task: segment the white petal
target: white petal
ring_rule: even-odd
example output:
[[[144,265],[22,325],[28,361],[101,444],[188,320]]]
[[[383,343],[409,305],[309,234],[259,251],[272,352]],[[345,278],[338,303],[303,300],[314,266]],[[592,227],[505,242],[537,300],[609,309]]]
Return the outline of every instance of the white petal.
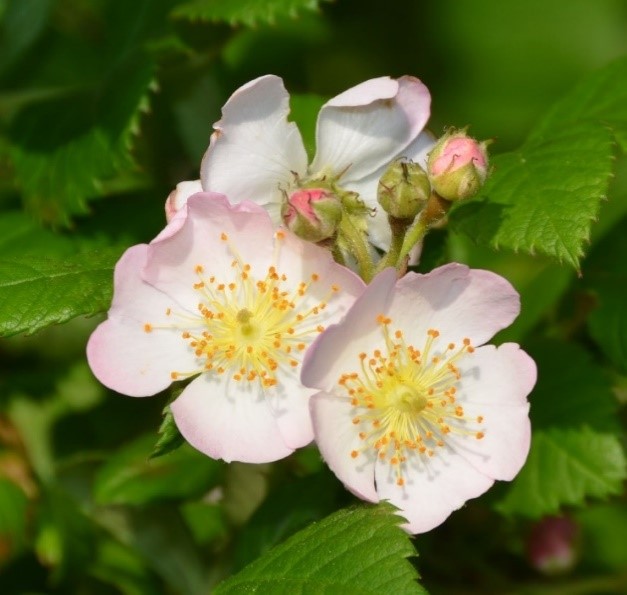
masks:
[[[437,268],[424,276],[410,272],[398,282],[393,302],[388,312],[393,328],[402,329],[408,341],[420,350],[425,342],[427,330],[431,328],[437,329],[441,334],[435,347],[444,347],[451,342],[459,345],[464,338],[470,338],[473,345],[481,345],[491,338],[496,332],[510,325],[519,313],[520,303],[518,294],[507,280],[493,272],[477,269],[470,269],[463,265],[454,263]]]
[[[202,374],[186,387],[182,394],[172,403],[171,408],[177,426],[186,440],[197,449],[211,457],[229,462],[233,460],[252,463],[271,462],[288,456],[294,450],[285,444],[275,418],[258,384],[252,383],[236,382],[223,375],[213,374]]]
[[[529,451],[531,435],[527,397],[535,384],[536,376],[536,366],[532,359],[515,344],[509,343],[496,348],[490,345],[481,347],[457,363],[462,375],[456,396],[470,422],[468,426],[475,431],[483,431],[484,437],[477,441],[473,435],[463,438],[451,433],[449,442],[479,471],[495,479],[510,480],[519,472],[525,461]],[[480,415],[484,421],[480,424],[474,422]]]
[[[189,197],[196,193],[204,191],[203,190],[200,180],[195,180],[193,181],[186,181],[178,183],[176,187],[169,195],[166,201],[165,208],[166,218],[169,223],[175,215],[186,203]]]
[[[311,172],[318,172],[328,168],[337,175],[346,170],[341,183],[346,184],[363,178],[374,172],[403,151],[420,134],[430,115],[430,96],[428,90],[418,79],[406,76],[396,80],[385,77],[370,80],[350,89],[329,101],[320,111],[317,126],[317,153],[311,168]]]
[[[308,349],[303,366],[301,378],[303,385],[333,393],[341,374],[359,370],[359,353],[364,350],[372,349],[383,341],[382,334],[376,320],[376,316],[387,311],[396,279],[396,271],[390,268],[377,275],[371,282],[349,311],[343,321],[327,328]]]
[[[203,189],[226,194],[233,203],[248,200],[264,206],[281,203],[281,187],[286,188],[294,181],[294,172],[300,175],[306,174],[307,158],[300,134],[295,124],[288,121],[289,107],[289,96],[280,78],[270,75],[258,78],[241,87],[229,99],[222,109],[222,119],[214,125],[215,130],[201,165],[201,179]],[[273,214],[275,224],[279,223],[277,209]]]
[[[179,230],[150,245],[147,265],[144,271],[144,278],[153,285],[179,301],[185,307],[194,313],[202,295],[193,287],[200,280],[195,268],[199,265],[204,268],[203,277],[215,276],[217,283],[230,283],[238,273],[231,265],[235,257],[234,248],[245,262],[251,265],[252,274],[261,278],[265,277],[268,265],[272,262],[274,229],[268,215],[263,209],[251,203],[242,203],[232,207],[223,195],[204,193],[192,196],[187,203],[187,216]],[[228,241],[221,239],[225,233]],[[176,224],[174,219],[170,225]]]
[[[174,309],[177,305],[174,300],[142,280],[140,274],[146,260],[148,246],[138,245],[127,250],[118,263],[115,270],[115,293],[108,320],[102,323],[90,337],[87,348],[87,355],[90,366],[97,378],[107,387],[130,396],[150,396],[168,387],[172,382],[171,371],[191,371],[197,367],[196,358],[181,335],[181,329],[171,328],[175,318],[166,314],[168,308]],[[146,324],[153,330],[146,332]]]
[[[391,465],[385,462],[377,461],[375,468],[375,473],[378,497],[382,500],[388,500],[401,510],[401,515],[409,521],[405,527],[410,533],[421,533],[431,530],[443,522],[453,511],[458,509],[468,500],[482,494],[492,486],[493,480],[474,469],[466,460],[452,452],[439,449],[432,458],[421,455],[409,456],[403,474],[405,483],[402,487],[396,484],[397,478]]]
[[[311,413],[313,421],[316,442],[323,457],[330,468],[351,492],[361,498],[374,502],[378,501],[377,495],[374,484],[374,459],[363,453],[356,458],[351,457],[351,452],[359,450],[363,443],[359,438],[357,427],[352,423],[351,406],[348,399],[336,397],[330,394],[318,393],[311,398]]]

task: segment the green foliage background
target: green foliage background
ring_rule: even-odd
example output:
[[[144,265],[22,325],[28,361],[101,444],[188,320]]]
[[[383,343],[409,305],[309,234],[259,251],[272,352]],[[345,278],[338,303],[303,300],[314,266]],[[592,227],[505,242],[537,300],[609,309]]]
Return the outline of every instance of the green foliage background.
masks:
[[[627,589],[625,406],[627,396],[627,10],[623,0],[480,0],[362,2],[357,0],[0,0],[0,593],[34,593],[262,593],[624,593]],[[481,196],[454,209],[447,228],[428,235],[420,271],[454,260],[504,274],[521,293],[523,315],[496,339],[520,342],[538,362],[539,382],[531,397],[534,435],[530,458],[518,478],[471,502],[438,529],[409,541],[390,508],[358,505],[321,462],[312,446],[275,465],[222,464],[203,457],[187,446],[151,459],[168,394],[141,401],[106,392],[90,374],[84,358],[85,341],[110,304],[113,265],[125,247],[154,238],[164,224],[163,202],[178,181],[194,179],[222,104],[239,85],[268,72],[280,75],[293,95],[293,114],[311,151],[317,110],[324,100],[369,77],[412,74],[425,81],[434,96],[430,129],[439,135],[446,126],[467,126],[478,138],[493,138],[494,171]],[[532,528],[543,516],[571,516],[580,530],[578,563],[560,578],[546,578],[534,569],[526,554]],[[161,451],[169,445],[167,415]]]

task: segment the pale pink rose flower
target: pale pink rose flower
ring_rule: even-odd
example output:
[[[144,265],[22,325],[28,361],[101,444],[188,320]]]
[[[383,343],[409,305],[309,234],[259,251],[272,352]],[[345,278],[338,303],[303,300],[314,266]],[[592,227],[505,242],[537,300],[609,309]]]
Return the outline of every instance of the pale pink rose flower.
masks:
[[[468,500],[485,492],[496,479],[511,480],[525,463],[530,444],[530,427],[527,397],[536,381],[536,368],[532,359],[515,344],[484,345],[496,332],[510,325],[519,312],[519,295],[505,279],[493,273],[451,263],[424,275],[410,273],[397,281],[395,271],[389,269],[376,276],[342,321],[326,330],[311,346],[304,361],[301,379],[305,385],[320,390],[311,400],[315,439],[326,462],[351,492],[368,501],[388,500],[400,509],[410,533],[422,533],[437,526]]]
[[[132,246],[121,258],[115,270],[113,302],[107,319],[93,332],[87,347],[88,362],[97,378],[109,388],[132,397],[151,396],[167,388],[172,382],[191,380],[170,407],[177,425],[187,442],[213,458],[257,463],[278,460],[311,441],[313,434],[307,401],[314,391],[303,386],[298,377],[305,350],[324,327],[339,320],[365,286],[355,274],[334,262],[328,251],[300,239],[285,230],[276,229],[264,209],[248,201],[232,207],[224,196],[212,193],[194,194],[152,244]]]
[[[232,202],[252,200],[268,210],[276,226],[281,222],[281,206],[287,196],[320,180],[336,183],[342,190],[355,192],[375,216],[368,218],[368,230],[371,243],[383,249],[389,247],[390,233],[386,214],[377,206],[377,181],[393,159],[401,156],[413,160],[426,167],[427,154],[434,143],[433,136],[422,131],[430,115],[430,94],[425,85],[416,78],[407,75],[397,79],[382,77],[369,80],[351,88],[327,102],[321,109],[318,117],[316,135],[317,151],[313,161],[309,163],[300,133],[295,123],[289,121],[289,96],[280,77],[267,75],[249,82],[234,92],[222,109],[222,119],[214,125],[215,131],[201,165],[201,183],[204,190],[225,193]],[[169,202],[168,211],[179,209],[187,197],[181,191]]]

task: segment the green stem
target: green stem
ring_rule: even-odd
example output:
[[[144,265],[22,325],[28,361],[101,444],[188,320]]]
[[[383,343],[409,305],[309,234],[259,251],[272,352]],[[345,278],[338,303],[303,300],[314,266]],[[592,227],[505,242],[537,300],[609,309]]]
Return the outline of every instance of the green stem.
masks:
[[[428,223],[425,217],[421,214],[408,229],[404,237],[403,242],[396,261],[396,268],[400,267],[409,255],[411,251],[425,236],[428,230]]]
[[[392,232],[390,247],[386,255],[380,260],[375,269],[375,274],[390,266],[396,267],[399,260],[399,256],[401,251],[406,233],[411,224],[411,220],[401,220],[388,217],[390,228]]]
[[[339,229],[341,234],[347,242],[350,251],[357,261],[360,276],[368,283],[372,279],[373,273],[373,263],[369,247],[362,232],[355,226],[350,216],[344,214],[341,220]]]

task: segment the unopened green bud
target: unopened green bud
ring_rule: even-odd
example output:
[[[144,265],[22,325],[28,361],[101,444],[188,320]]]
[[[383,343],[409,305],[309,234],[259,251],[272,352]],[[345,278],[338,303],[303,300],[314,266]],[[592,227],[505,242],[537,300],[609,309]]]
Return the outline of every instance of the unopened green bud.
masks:
[[[431,188],[427,174],[419,164],[410,161],[396,160],[388,168],[379,180],[377,195],[378,202],[389,215],[397,219],[412,220],[421,212],[430,196]]]
[[[329,238],[335,234],[342,215],[342,207],[340,202],[334,194],[324,189],[311,188],[297,190],[291,194],[282,209],[282,218],[287,228],[300,237],[311,242],[319,242]]]
[[[433,190],[442,197],[450,201],[455,201],[470,198],[478,193],[487,178],[488,168],[487,143],[478,141],[467,136],[464,130],[449,132],[438,141],[429,155],[427,169]]]

